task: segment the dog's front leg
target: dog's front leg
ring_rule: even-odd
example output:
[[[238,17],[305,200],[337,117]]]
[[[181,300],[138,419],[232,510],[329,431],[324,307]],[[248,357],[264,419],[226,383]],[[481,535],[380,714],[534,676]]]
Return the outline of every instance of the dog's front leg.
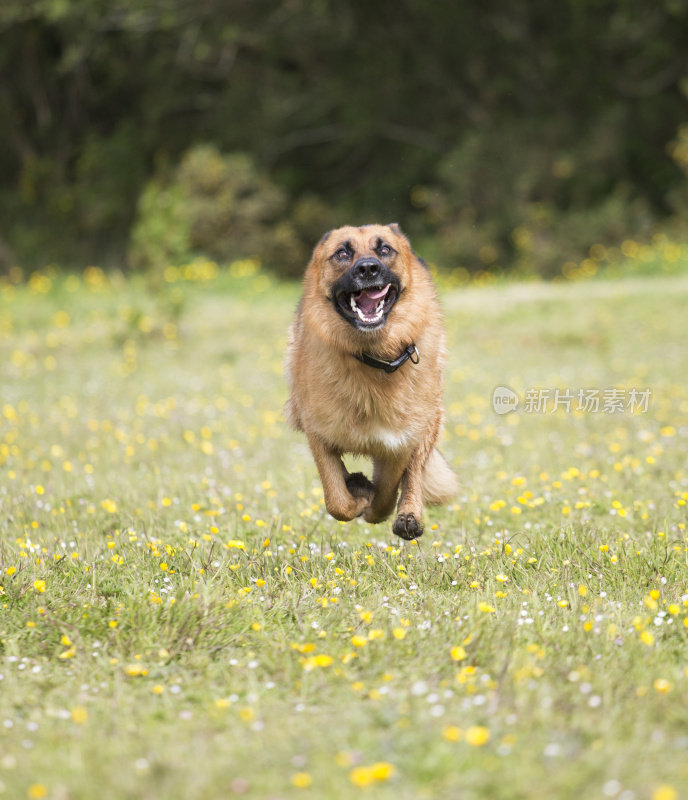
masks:
[[[364,517],[367,522],[374,523],[382,522],[392,513],[397,500],[399,485],[407,463],[407,456],[397,457],[374,458],[374,465],[373,482],[375,489],[375,495],[371,505],[364,511]]]
[[[360,474],[348,474],[341,459],[341,453],[329,447],[316,435],[308,434],[309,445],[317,467],[323,487],[325,503],[328,513],[336,519],[342,521],[348,521],[362,514],[369,505],[373,498],[374,492],[372,484]]]
[[[433,450],[441,429],[442,415],[440,410],[437,414],[432,425],[428,428],[425,436],[412,454],[406,466],[401,482],[401,490],[398,507],[398,515],[393,524],[393,533],[406,540],[414,540],[423,534],[424,527],[422,522],[424,470]]]
[[[402,538],[408,540],[416,539],[422,535],[424,528],[422,520],[422,464],[418,468],[418,460],[412,459],[403,476],[401,483],[401,492],[398,509],[398,514],[393,524],[393,533]]]
[[[397,517],[393,524],[393,533],[406,540],[416,539],[422,535],[424,528],[422,520],[423,502],[423,477],[424,469],[434,445],[437,435],[433,430],[434,435],[428,436],[414,452],[407,465],[402,478]]]

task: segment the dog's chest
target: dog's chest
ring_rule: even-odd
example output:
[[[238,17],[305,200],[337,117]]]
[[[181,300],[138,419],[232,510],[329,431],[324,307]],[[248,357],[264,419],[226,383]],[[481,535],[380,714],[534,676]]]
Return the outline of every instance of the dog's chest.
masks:
[[[395,428],[384,425],[378,421],[359,419],[350,418],[349,423],[345,425],[339,425],[336,430],[332,431],[335,435],[332,437],[336,445],[344,451],[373,456],[377,454],[398,452],[406,450],[413,446],[416,432],[411,428]]]
[[[379,425],[371,427],[368,438],[368,442],[375,447],[393,452],[404,449],[407,447],[411,438],[409,432],[394,430]]]
[[[364,391],[353,389],[350,393],[339,397],[335,415],[329,419],[335,443],[344,450],[369,455],[398,452],[412,448],[417,437],[420,420],[413,414],[411,405],[407,402],[399,402],[388,389],[384,396],[380,397]]]

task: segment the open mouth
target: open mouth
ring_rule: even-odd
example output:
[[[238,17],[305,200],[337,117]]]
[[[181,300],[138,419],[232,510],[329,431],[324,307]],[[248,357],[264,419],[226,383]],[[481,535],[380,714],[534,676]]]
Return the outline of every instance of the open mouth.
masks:
[[[359,327],[375,327],[382,323],[384,319],[396,301],[399,292],[391,282],[383,286],[372,286],[357,292],[342,292],[337,295],[337,302],[344,315]]]

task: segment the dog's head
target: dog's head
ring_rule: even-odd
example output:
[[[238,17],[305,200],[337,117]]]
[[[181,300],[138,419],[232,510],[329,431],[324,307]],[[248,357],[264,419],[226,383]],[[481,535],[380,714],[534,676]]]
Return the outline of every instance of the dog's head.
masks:
[[[338,314],[358,331],[376,331],[383,327],[409,282],[409,271],[417,260],[410,251],[409,243],[396,224],[386,225],[367,225],[359,227],[348,226],[331,231],[324,236],[316,247],[310,269],[317,269],[321,289]]]

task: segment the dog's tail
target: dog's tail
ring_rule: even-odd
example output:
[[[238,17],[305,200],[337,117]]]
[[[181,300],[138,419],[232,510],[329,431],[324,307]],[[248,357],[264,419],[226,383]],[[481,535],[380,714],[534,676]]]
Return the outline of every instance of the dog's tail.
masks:
[[[423,480],[423,501],[428,504],[435,505],[444,504],[450,501],[458,492],[459,486],[457,477],[439,450],[433,449],[425,466]]]

